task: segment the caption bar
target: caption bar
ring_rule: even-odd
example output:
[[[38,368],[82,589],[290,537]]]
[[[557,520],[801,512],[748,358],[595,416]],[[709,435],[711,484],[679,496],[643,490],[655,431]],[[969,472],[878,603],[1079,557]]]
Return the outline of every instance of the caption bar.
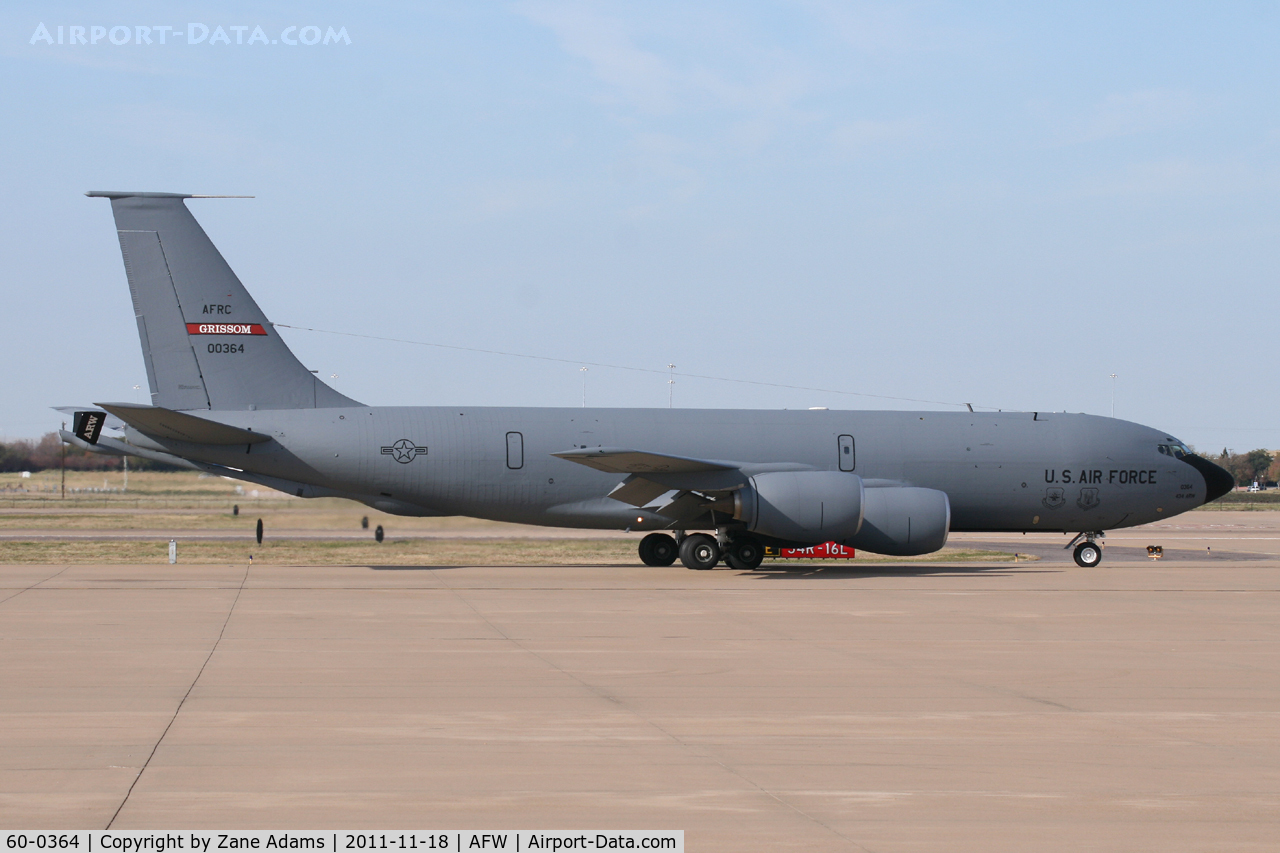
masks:
[[[170,853],[174,851],[205,853],[252,850],[263,851],[293,850],[338,853],[353,851],[496,851],[511,853],[531,851],[638,850],[684,852],[684,830],[487,830],[341,831],[92,831],[64,832],[0,831],[0,853],[11,851],[64,851],[68,853]]]

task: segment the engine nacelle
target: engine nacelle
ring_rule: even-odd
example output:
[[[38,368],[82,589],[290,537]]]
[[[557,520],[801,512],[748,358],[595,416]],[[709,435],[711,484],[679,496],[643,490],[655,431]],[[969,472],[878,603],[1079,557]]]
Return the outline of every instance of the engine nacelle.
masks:
[[[931,553],[945,546],[949,532],[950,512],[949,499],[945,492],[931,489],[912,487],[883,487],[865,489],[863,523],[857,534],[843,543],[856,549],[892,556],[912,556]]]
[[[860,477],[851,473],[824,471],[802,471],[798,472],[770,472],[751,477],[748,485],[734,494],[734,518],[745,522],[749,531],[783,540],[815,544],[832,540],[839,541],[854,536],[863,523],[863,484]]]

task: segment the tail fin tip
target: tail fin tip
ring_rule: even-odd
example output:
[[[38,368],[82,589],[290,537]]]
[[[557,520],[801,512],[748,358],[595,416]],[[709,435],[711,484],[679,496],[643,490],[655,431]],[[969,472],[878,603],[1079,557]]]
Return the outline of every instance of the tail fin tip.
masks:
[[[226,198],[256,198],[251,195],[218,195],[128,191],[112,191],[93,190],[85,192],[85,196],[113,199],[133,197],[150,198],[203,199]]]

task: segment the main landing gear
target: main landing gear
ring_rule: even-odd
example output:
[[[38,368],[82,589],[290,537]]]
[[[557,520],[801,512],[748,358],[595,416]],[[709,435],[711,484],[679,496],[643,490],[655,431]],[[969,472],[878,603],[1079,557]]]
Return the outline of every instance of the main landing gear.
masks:
[[[663,533],[651,533],[643,538],[639,544],[639,556],[644,564],[650,566],[669,566],[674,563],[678,555],[678,548],[675,538]]]
[[[725,554],[725,561],[731,568],[741,571],[749,571],[758,568],[764,559],[764,549],[758,541],[750,537],[742,537],[731,540]]]
[[[681,561],[687,568],[695,570],[708,570],[714,568],[721,558],[721,552],[719,544],[715,538],[706,534],[696,533],[684,537],[679,546],[679,554]]]
[[[763,562],[764,548],[756,539],[746,536],[729,539],[723,544],[715,537],[702,533],[680,535],[678,540],[665,533],[651,533],[643,538],[639,545],[639,555],[643,563],[650,566],[670,566],[678,557],[687,568],[695,570],[708,570],[714,568],[722,559],[733,569],[743,571],[755,570]]]
[[[1076,545],[1073,555],[1075,561],[1081,568],[1093,568],[1100,564],[1102,557],[1102,544],[1096,540],[1105,537],[1105,533],[1100,531],[1080,533],[1064,547],[1069,548]],[[1077,543],[1083,537],[1085,541]]]

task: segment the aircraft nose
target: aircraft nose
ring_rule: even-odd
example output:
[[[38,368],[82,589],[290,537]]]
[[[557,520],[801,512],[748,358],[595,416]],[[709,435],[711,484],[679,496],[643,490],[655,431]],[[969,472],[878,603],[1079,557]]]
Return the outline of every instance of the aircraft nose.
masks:
[[[1182,457],[1184,461],[1196,468],[1203,475],[1206,485],[1206,503],[1213,501],[1231,491],[1235,485],[1234,477],[1228,472],[1219,466],[1200,456],[1192,454]]]

